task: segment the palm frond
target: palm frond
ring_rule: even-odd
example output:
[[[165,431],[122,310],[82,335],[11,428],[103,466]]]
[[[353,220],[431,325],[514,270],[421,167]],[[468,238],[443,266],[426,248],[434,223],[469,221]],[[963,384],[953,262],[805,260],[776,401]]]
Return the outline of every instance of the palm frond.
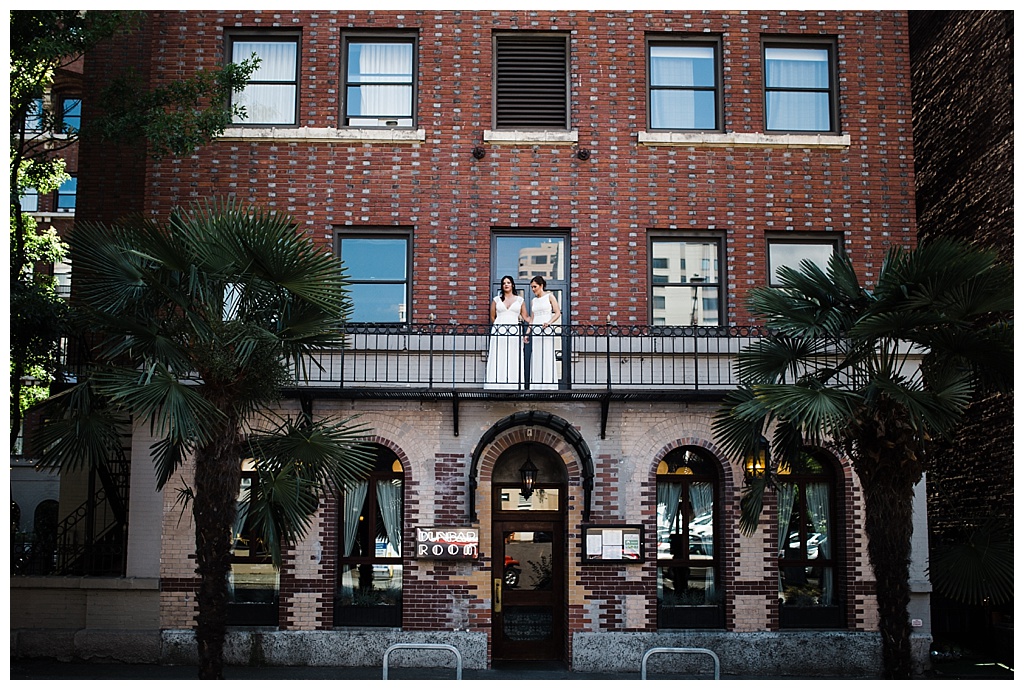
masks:
[[[126,419],[107,403],[88,382],[82,382],[44,402],[40,409],[45,420],[36,433],[36,440],[41,451],[39,465],[44,468],[70,471],[103,465],[120,447],[120,433]]]
[[[986,603],[997,605],[1012,601],[1014,588],[1014,548],[1012,534],[993,521],[977,528],[965,541],[950,545],[934,547],[928,569],[931,581],[937,592],[953,600],[969,605],[980,605]]]

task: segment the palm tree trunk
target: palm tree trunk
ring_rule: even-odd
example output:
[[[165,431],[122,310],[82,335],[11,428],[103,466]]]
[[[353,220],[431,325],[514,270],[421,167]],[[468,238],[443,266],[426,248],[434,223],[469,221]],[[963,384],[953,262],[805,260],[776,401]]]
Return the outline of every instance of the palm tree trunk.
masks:
[[[891,419],[884,422],[877,418],[872,423],[873,437],[861,435],[855,469],[862,480],[865,502],[865,527],[869,559],[875,575],[883,658],[883,678],[911,679],[913,667],[910,640],[911,629],[908,608],[910,601],[909,577],[913,528],[913,501],[914,485],[922,476],[912,434],[903,423]]]
[[[240,437],[237,424],[229,423],[217,439],[196,451],[195,492],[193,510],[196,527],[196,539],[197,573],[200,578],[196,635],[199,658],[199,679],[223,679],[223,650],[226,627],[226,606],[228,598],[227,578],[231,562],[231,535],[237,509],[237,501],[241,478]]]

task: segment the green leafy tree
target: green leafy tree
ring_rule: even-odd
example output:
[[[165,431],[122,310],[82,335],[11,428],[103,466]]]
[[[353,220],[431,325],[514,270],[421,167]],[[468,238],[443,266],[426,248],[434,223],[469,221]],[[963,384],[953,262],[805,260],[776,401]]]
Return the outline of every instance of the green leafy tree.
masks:
[[[90,342],[92,358],[74,386],[49,400],[39,438],[43,465],[68,470],[102,465],[118,445],[118,427],[128,418],[159,437],[152,450],[159,488],[164,488],[189,457],[194,463],[194,476],[185,490],[195,527],[197,570],[199,577],[197,632],[201,678],[222,678],[228,572],[243,460],[253,459],[261,490],[248,497],[247,510],[261,539],[272,546],[275,563],[280,565],[280,546],[300,538],[309,527],[321,493],[340,490],[346,482],[365,475],[373,464],[362,429],[350,419],[332,421],[268,417],[267,409],[279,401],[282,387],[303,371],[317,349],[338,346],[342,327],[351,310],[341,262],[299,234],[293,220],[228,202],[213,202],[190,213],[174,212],[165,227],[145,220],[121,225],[79,224],[70,239],[73,263],[80,276],[76,288],[82,308],[73,315],[75,330]]]
[[[21,197],[31,187],[43,195],[55,191],[68,177],[64,167],[63,152],[85,137],[127,144],[152,157],[183,154],[219,135],[236,118],[245,117],[244,109],[229,106],[231,92],[242,88],[258,63],[256,59],[207,71],[152,89],[142,88],[139,76],[129,69],[111,76],[99,99],[104,107],[93,109],[79,131],[62,124],[59,109],[50,104],[50,90],[59,71],[66,69],[98,44],[135,31],[145,19],[144,11],[10,10],[10,167],[11,213],[10,274],[12,296],[11,333],[35,335],[11,346],[11,446],[16,443],[25,406],[47,391],[46,383],[59,374],[55,357],[64,311],[51,282],[39,279],[34,269],[40,258],[33,251],[47,231],[37,229],[30,216],[22,211]],[[37,384],[28,389],[23,384],[29,377]]]
[[[862,287],[848,257],[834,255],[825,272],[807,260],[797,269],[781,268],[778,287],[756,289],[750,300],[752,313],[764,319],[771,334],[747,347],[738,355],[737,370],[741,385],[727,397],[714,422],[714,431],[728,453],[738,460],[755,452],[758,439],[770,435],[772,454],[767,476],[749,482],[741,499],[741,527],[747,535],[757,529],[764,492],[777,485],[779,468],[788,468],[805,445],[832,445],[849,457],[863,487],[868,554],[875,574],[885,677],[908,678],[913,673],[908,612],[913,490],[927,467],[929,441],[953,430],[977,387],[1012,386],[1012,271],[996,262],[995,254],[946,240],[934,240],[912,251],[893,249],[887,255],[872,291]]]

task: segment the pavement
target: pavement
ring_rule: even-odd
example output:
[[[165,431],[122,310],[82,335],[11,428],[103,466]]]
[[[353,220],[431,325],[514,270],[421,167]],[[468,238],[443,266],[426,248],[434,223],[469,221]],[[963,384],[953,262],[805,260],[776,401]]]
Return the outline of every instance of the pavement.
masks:
[[[149,664],[66,662],[42,659],[11,659],[10,664],[11,681],[80,680],[130,681],[177,681],[198,679],[198,667]],[[595,681],[612,681],[619,685],[641,681],[641,673],[577,673],[560,663],[521,663],[487,669],[462,669],[462,680],[513,682],[558,680],[591,684]],[[383,667],[273,666],[229,666],[224,669],[224,680],[245,682],[294,680],[334,682],[341,680],[383,681]],[[997,663],[959,661],[938,664],[921,680],[1014,680],[1013,668]],[[388,682],[396,681],[400,684],[421,685],[426,681],[435,684],[457,679],[457,668],[413,668],[393,667],[389,669]],[[721,679],[761,684],[766,680],[783,680],[788,684],[806,684],[820,689],[822,681],[836,680],[874,682],[877,678],[856,678],[837,676],[829,678],[771,678],[729,675],[723,670]],[[701,676],[648,672],[648,680],[704,680],[713,678],[713,671]]]

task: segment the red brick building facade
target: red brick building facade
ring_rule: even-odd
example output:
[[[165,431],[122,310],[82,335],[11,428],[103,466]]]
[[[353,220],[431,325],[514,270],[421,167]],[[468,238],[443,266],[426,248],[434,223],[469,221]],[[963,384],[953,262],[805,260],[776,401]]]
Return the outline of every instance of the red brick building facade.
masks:
[[[728,355],[755,333],[745,302],[749,289],[766,284],[777,266],[844,251],[869,283],[888,248],[916,244],[907,18],[905,12],[815,11],[152,11],[146,28],[86,60],[87,89],[128,63],[155,86],[257,51],[264,65],[239,99],[251,115],[187,158],[155,160],[83,143],[79,217],[110,222],[133,211],[162,220],[175,208],[227,196],[290,216],[325,251],[340,252],[352,279],[359,338],[374,339],[361,360],[330,360],[324,378],[289,390],[285,411],[360,416],[380,448],[380,478],[370,483],[401,485],[399,532],[388,524],[358,560],[358,535],[346,533],[346,500],[325,503],[310,539],[292,550],[260,614],[262,657],[278,663],[318,663],[317,649],[330,649],[331,663],[380,664],[380,651],[393,642],[452,642],[472,664],[546,656],[582,669],[638,669],[640,646],[708,647],[720,654],[724,669],[811,675],[877,670],[879,661],[872,574],[867,561],[859,485],[848,460],[815,448],[796,502],[770,495],[759,532],[744,537],[737,526],[745,468],[721,452],[710,429],[718,399],[732,384]],[[503,274],[514,275],[521,291],[540,272],[561,299],[563,332],[555,388],[489,392],[483,385],[490,303]],[[159,557],[128,561],[158,582],[162,659],[185,658],[195,605],[191,534],[169,495],[132,508],[160,525]],[[450,561],[415,557],[416,528],[435,526],[478,529],[476,557]],[[402,592],[389,623],[359,623],[345,595],[346,579],[376,593],[381,580]],[[519,597],[526,584],[500,586],[503,557],[537,554],[529,563],[542,570],[532,599]],[[535,462],[548,505],[516,494],[523,459]],[[816,581],[810,617],[794,616],[793,570]],[[927,620],[927,582],[917,565],[912,617]],[[788,662],[785,652],[810,642],[829,644],[821,659]],[[385,492],[367,500],[366,519],[390,524]],[[445,333],[452,336],[448,370],[433,347]],[[142,452],[133,461],[133,482],[149,483]],[[676,551],[674,524],[689,536],[689,552]],[[790,546],[825,566],[781,556]],[[791,530],[790,510],[817,527]],[[412,350],[437,365],[428,380]],[[640,558],[627,558],[633,533],[640,537]],[[821,485],[829,497],[814,508],[811,498]],[[927,651],[928,627],[922,623],[918,648]],[[133,447],[146,448],[145,430],[139,429]]]

